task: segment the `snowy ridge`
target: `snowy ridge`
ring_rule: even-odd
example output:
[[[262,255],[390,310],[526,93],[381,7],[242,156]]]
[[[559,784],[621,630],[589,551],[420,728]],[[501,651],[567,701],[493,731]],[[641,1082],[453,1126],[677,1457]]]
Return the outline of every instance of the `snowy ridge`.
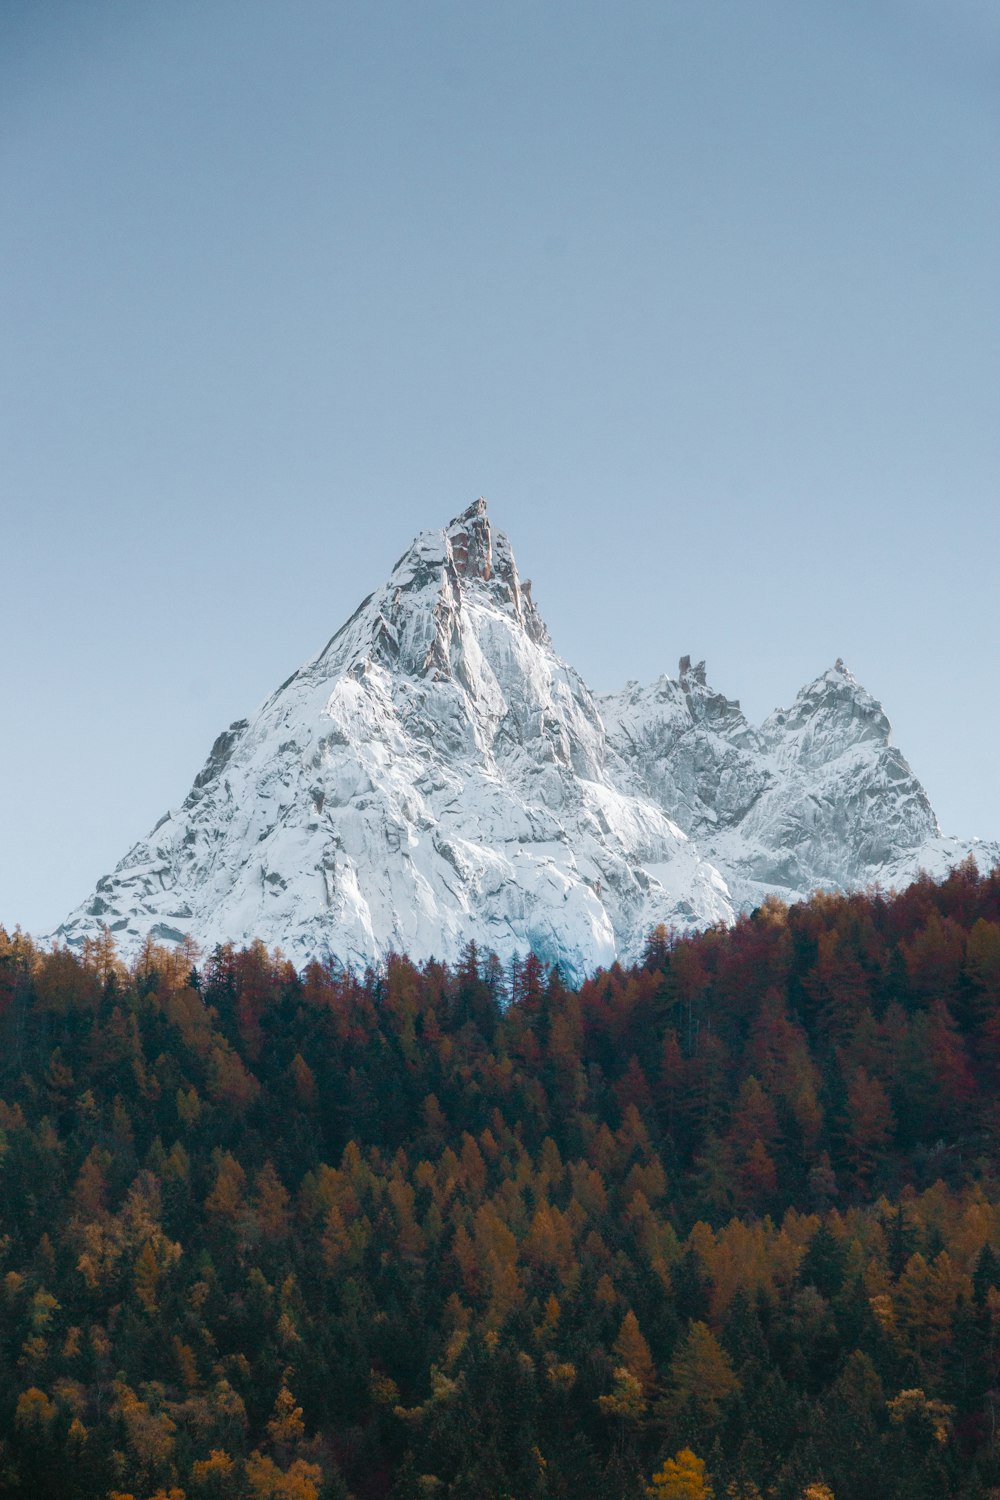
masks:
[[[54,934],[75,945],[107,923],[127,957],[150,935],[162,943],[190,935],[203,949],[260,938],[301,964],[315,956],[364,965],[394,950],[453,961],[470,940],[506,959],[531,949],[577,978],[598,965],[635,958],[658,921],[683,929],[727,920],[771,891],[793,900],[816,888],[901,883],[923,866],[942,875],[969,847],[942,838],[924,792],[890,739],[886,715],[839,662],[757,729],[684,658],[677,681],[666,678],[597,701],[577,673],[557,657],[504,534],[493,532],[481,499],[443,530],[423,533],[322,651],[284,683],[253,716],[221,733],[182,806],[166,815]],[[992,864],[1000,850],[983,845],[979,858]]]

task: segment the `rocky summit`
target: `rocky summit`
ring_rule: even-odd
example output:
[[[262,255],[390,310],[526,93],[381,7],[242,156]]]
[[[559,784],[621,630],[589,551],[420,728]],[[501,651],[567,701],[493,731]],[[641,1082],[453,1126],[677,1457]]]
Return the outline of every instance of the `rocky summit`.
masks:
[[[493,531],[481,498],[442,530],[424,532],[317,656],[292,675],[253,715],[222,732],[181,807],[166,814],[53,935],[75,946],[107,925],[128,956],[150,936],[162,943],[190,937],[203,949],[261,939],[302,965],[313,957],[362,966],[395,951],[452,961],[470,941],[506,960],[532,950],[576,978],[600,965],[634,958],[657,923],[683,930],[727,921],[771,892],[792,901],[815,889],[904,884],[922,868],[939,875],[970,852],[970,845],[943,838],[924,791],[891,739],[884,710],[839,662],[757,728],[707,682],[704,664],[681,659],[679,675],[598,699],[555,651],[505,535]],[[986,864],[1000,857],[995,844],[971,849]]]

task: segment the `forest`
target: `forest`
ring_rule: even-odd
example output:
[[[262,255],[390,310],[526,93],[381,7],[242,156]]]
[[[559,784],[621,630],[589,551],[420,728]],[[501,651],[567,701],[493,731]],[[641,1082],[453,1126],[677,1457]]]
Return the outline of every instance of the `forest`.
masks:
[[[575,990],[533,958],[508,966],[470,946],[454,967],[397,956],[363,974],[316,962],[300,973],[276,951],[147,947],[125,966],[108,932],[79,951],[44,950],[0,928],[0,1496],[14,1500],[745,1500],[981,1500],[1000,1494],[1000,877],[965,863],[940,885],[924,878],[900,894],[820,895],[791,909],[771,900],[733,926],[682,937],[657,928],[639,964],[599,972]]]

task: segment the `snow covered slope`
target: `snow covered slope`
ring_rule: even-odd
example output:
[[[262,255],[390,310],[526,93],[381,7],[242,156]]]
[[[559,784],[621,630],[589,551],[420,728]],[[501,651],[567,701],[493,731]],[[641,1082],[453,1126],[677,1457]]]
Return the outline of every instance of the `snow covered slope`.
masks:
[[[107,922],[127,955],[149,934],[164,942],[190,933],[202,947],[261,938],[301,962],[316,954],[360,964],[401,949],[415,958],[455,958],[470,939],[504,957],[533,949],[546,959],[560,959],[572,975],[639,951],[650,928],[661,919],[683,927],[732,918],[724,881],[655,802],[620,787],[608,762],[604,728],[591,693],[577,674],[557,657],[504,535],[492,533],[481,499],[443,531],[423,533],[397,564],[387,584],[365,602],[319,654],[277,690],[256,714],[221,734],[182,807],[166,815],[56,934],[74,943]]]
[[[54,934],[75,945],[107,923],[127,957],[150,935],[163,942],[191,935],[203,949],[260,938],[301,964],[314,955],[362,965],[399,949],[416,958],[454,959],[469,940],[506,958],[532,949],[576,978],[597,965],[634,957],[658,921],[682,928],[728,920],[772,890],[791,900],[817,888],[903,882],[923,866],[939,874],[968,850],[941,837],[925,794],[890,739],[882,707],[838,664],[757,729],[684,658],[677,682],[667,678],[596,701],[579,675],[557,657],[504,535],[492,531],[481,499],[443,530],[423,533],[323,650],[282,685],[255,714],[221,733],[182,806],[166,815]],[[989,845],[980,856],[991,863],[1000,852]]]

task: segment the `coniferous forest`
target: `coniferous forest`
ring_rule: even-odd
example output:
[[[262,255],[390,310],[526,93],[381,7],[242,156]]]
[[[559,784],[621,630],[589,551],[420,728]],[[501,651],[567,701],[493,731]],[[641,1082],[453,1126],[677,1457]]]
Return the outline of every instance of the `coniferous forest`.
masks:
[[[15,1500],[490,1500],[631,1500],[645,1497],[730,1500],[984,1500],[1000,1482],[1000,877],[965,865],[939,886],[925,879],[898,895],[821,896],[791,909],[770,902],[732,927],[678,939],[658,929],[638,966],[603,971],[574,990],[532,958],[511,968],[470,947],[455,968],[397,958],[363,976],[314,963],[303,975],[267,949],[147,950],[127,969],[108,935],[77,955],[0,931],[0,1495]]]

